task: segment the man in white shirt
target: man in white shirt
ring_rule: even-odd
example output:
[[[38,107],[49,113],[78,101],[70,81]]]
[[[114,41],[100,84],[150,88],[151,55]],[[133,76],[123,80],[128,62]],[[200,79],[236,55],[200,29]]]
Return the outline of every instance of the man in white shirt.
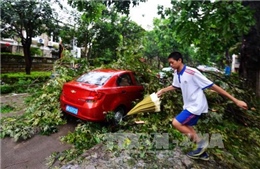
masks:
[[[208,145],[208,141],[199,138],[196,132],[192,126],[197,124],[198,119],[202,113],[208,113],[208,105],[206,97],[203,90],[209,88],[226,97],[233,101],[236,105],[244,109],[247,109],[247,104],[243,101],[237,99],[232,96],[227,92],[218,86],[208,79],[203,75],[196,69],[187,66],[183,64],[183,58],[180,52],[173,52],[168,56],[168,61],[171,67],[175,70],[174,77],[172,85],[162,89],[157,92],[158,98],[166,92],[177,89],[181,89],[184,103],[183,110],[173,119],[172,123],[175,128],[182,133],[188,136],[193,142],[197,143],[198,147],[195,151],[192,151],[187,154],[190,158],[208,160],[208,154],[205,152]]]

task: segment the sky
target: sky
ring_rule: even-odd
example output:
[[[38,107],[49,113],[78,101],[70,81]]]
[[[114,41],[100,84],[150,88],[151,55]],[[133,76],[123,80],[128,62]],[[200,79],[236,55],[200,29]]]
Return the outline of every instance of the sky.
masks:
[[[130,18],[134,21],[138,23],[140,25],[145,29],[147,30],[151,30],[152,28],[153,22],[153,18],[156,17],[160,18],[159,17],[157,14],[157,7],[158,5],[162,5],[165,7],[170,7],[171,5],[171,0],[148,0],[147,2],[141,3],[137,6],[133,7],[130,8]]]

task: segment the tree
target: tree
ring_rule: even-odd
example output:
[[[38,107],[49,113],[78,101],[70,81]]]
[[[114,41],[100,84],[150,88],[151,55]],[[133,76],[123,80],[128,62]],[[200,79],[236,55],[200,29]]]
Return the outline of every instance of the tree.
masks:
[[[197,59],[205,63],[213,58],[217,58],[221,61],[225,60],[230,60],[229,48],[234,48],[234,46],[241,47],[239,51],[240,61],[240,68],[239,73],[246,81],[247,86],[252,87],[260,96],[260,85],[259,76],[260,72],[259,65],[260,61],[259,48],[260,48],[259,35],[260,29],[259,22],[260,15],[259,6],[259,2],[250,1],[195,1],[187,0],[185,1],[172,1],[172,5],[171,9],[160,10],[161,15],[171,20],[172,29],[176,34],[178,41],[185,44],[194,44],[197,49]],[[217,56],[223,56],[221,57],[215,57]]]
[[[95,31],[95,35],[92,42],[92,49],[90,53],[92,59],[98,58],[98,60],[106,62],[110,62],[114,59],[116,59],[116,49],[118,46],[120,42],[120,34],[117,29],[115,25],[119,24],[119,17],[117,13],[113,10],[109,11],[106,9],[105,11],[104,9],[102,16],[99,20],[95,22],[92,29]]]
[[[197,59],[205,63],[208,61],[211,56],[218,55],[223,55],[225,52],[227,58],[229,57],[228,50],[231,47],[241,40],[241,36],[249,31],[250,27],[255,24],[254,19],[252,19],[252,12],[249,8],[245,7],[238,1],[195,1],[187,0],[185,1],[172,1],[172,5],[171,9],[160,10],[160,13],[164,16],[168,17],[170,20],[172,30],[175,32],[176,38],[180,43],[188,45],[194,44],[198,51]]]
[[[110,62],[114,60],[118,59],[119,55],[123,57],[129,56],[128,52],[138,48],[142,45],[142,41],[140,41],[144,35],[144,29],[135,23],[136,22],[131,21],[129,17],[123,16],[120,17],[115,10],[107,11],[103,15],[99,22],[98,20],[93,27],[96,33],[92,45],[93,51],[92,49],[91,55],[93,58],[97,58],[101,59],[106,62]]]
[[[143,39],[145,34],[145,30],[143,28],[133,21],[131,21],[129,17],[124,16],[120,18],[120,21],[118,25],[115,25],[115,27],[120,34],[120,41],[119,48],[116,50],[120,51],[120,55],[124,57],[131,56],[132,51],[134,51],[133,55],[134,54],[140,53],[140,51],[142,47]]]
[[[154,57],[159,56],[160,51],[156,38],[157,38],[154,30],[150,30],[152,31],[147,31],[145,35],[144,41],[143,45],[144,43],[144,55],[149,59],[147,60],[151,63],[153,62],[151,62]]]
[[[186,61],[189,61],[190,57],[191,47],[187,45],[185,46],[180,43],[177,42],[176,36],[174,31],[172,31],[170,20],[161,18],[160,19],[156,18],[155,18],[153,22],[154,26],[153,30],[147,32],[145,42],[144,44],[145,48],[145,55],[150,59],[154,58],[152,57],[157,57],[158,61],[158,67],[159,69],[161,65],[161,62],[166,63],[167,61],[167,56],[173,51],[181,51],[185,56]]]
[[[239,71],[240,75],[246,79],[247,85],[255,89],[256,92],[259,97],[260,95],[260,44],[260,3],[256,1],[244,1],[243,4],[244,6],[249,7],[253,12],[254,10],[254,19],[256,20],[256,24],[251,27],[249,33],[245,34],[244,35],[242,41],[240,60],[240,66]]]
[[[104,5],[98,1],[93,1],[93,2],[89,4],[89,8],[85,9],[82,10],[83,13],[80,18],[78,22],[78,26],[76,29],[76,36],[80,45],[84,47],[85,51],[84,52],[87,59],[88,60],[89,60],[92,46],[93,41],[96,34],[97,33],[95,29],[93,29],[95,26],[97,21],[101,19],[103,15],[104,12],[102,12],[106,9]]]
[[[43,0],[25,1],[15,1],[3,0],[0,2],[1,10],[1,35],[7,33],[13,36],[18,36],[21,40],[22,45],[25,59],[26,66],[25,70],[26,74],[30,74],[32,63],[32,59],[30,51],[30,47],[32,42],[32,38],[45,32],[49,29],[52,21],[53,12],[50,6],[49,0],[41,1]]]
[[[69,3],[72,7],[76,7],[82,14],[79,20],[76,30],[75,35],[77,37],[79,44],[85,47],[85,50],[87,54],[87,59],[97,59],[106,63],[110,62],[117,59],[119,57],[116,55],[127,55],[126,52],[131,48],[135,48],[141,46],[141,43],[140,39],[143,35],[144,29],[139,26],[128,17],[123,14],[120,17],[118,10],[116,6],[111,4],[109,5],[104,2],[100,1],[69,1]]]
[[[106,55],[106,60],[110,60],[111,56],[107,57],[107,54],[110,55],[116,54],[108,50],[107,46],[111,46],[115,47],[116,42],[115,38],[113,42],[104,40],[109,37],[113,39],[116,32],[110,29],[112,25],[108,26],[111,21],[114,17],[118,15],[112,8],[110,12],[106,7],[104,2],[100,1],[69,1],[68,2],[72,7],[76,7],[78,11],[82,12],[82,14],[77,23],[78,23],[77,28],[75,28],[75,32],[74,36],[76,36],[79,43],[77,43],[85,48],[84,52],[88,61],[91,56],[95,58],[95,55]],[[98,39],[102,37],[105,37],[105,39]],[[95,51],[93,52],[92,48],[95,48]]]

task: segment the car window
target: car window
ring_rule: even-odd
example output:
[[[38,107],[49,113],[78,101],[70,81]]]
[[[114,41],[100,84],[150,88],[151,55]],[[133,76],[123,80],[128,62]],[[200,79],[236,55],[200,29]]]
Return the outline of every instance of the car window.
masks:
[[[117,85],[120,86],[128,86],[133,85],[133,83],[129,74],[123,74],[119,76],[117,81]]]
[[[91,72],[84,74],[81,76],[75,81],[80,82],[96,85],[97,85],[101,86],[105,84],[105,83],[112,75],[112,73],[104,72],[98,72],[92,71],[94,72]]]
[[[134,80],[135,80],[137,85],[141,85],[140,80],[139,82],[140,78],[138,78],[135,74],[134,76]]]

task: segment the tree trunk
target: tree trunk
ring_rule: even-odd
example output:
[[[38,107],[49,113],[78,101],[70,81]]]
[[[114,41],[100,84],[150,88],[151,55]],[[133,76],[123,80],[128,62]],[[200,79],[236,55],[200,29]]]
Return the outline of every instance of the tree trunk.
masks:
[[[25,71],[27,75],[30,75],[32,64],[32,59],[31,55],[30,48],[31,43],[27,41],[29,41],[30,40],[25,40],[25,42],[23,44],[23,48],[25,60],[26,68],[25,66]]]
[[[259,96],[260,98],[260,68],[257,72],[256,83],[256,92],[257,96]]]
[[[229,63],[228,64],[232,61],[231,60],[229,53],[229,51],[230,50],[226,49],[225,54],[225,61]]]
[[[87,59],[89,62],[91,55],[92,45],[90,45],[87,52]]]
[[[260,40],[260,3],[256,1],[244,1],[242,5],[250,7],[253,10],[255,10],[254,17],[256,21],[256,23],[250,30],[248,34],[243,36],[243,40],[241,50],[240,65],[239,72],[240,76],[241,76],[246,79],[246,85],[250,87],[255,90],[257,95],[260,96],[260,83],[259,79],[260,69]]]
[[[85,46],[84,51],[84,53],[87,61],[89,61],[88,52],[88,47],[86,43],[85,42],[84,48]]]

